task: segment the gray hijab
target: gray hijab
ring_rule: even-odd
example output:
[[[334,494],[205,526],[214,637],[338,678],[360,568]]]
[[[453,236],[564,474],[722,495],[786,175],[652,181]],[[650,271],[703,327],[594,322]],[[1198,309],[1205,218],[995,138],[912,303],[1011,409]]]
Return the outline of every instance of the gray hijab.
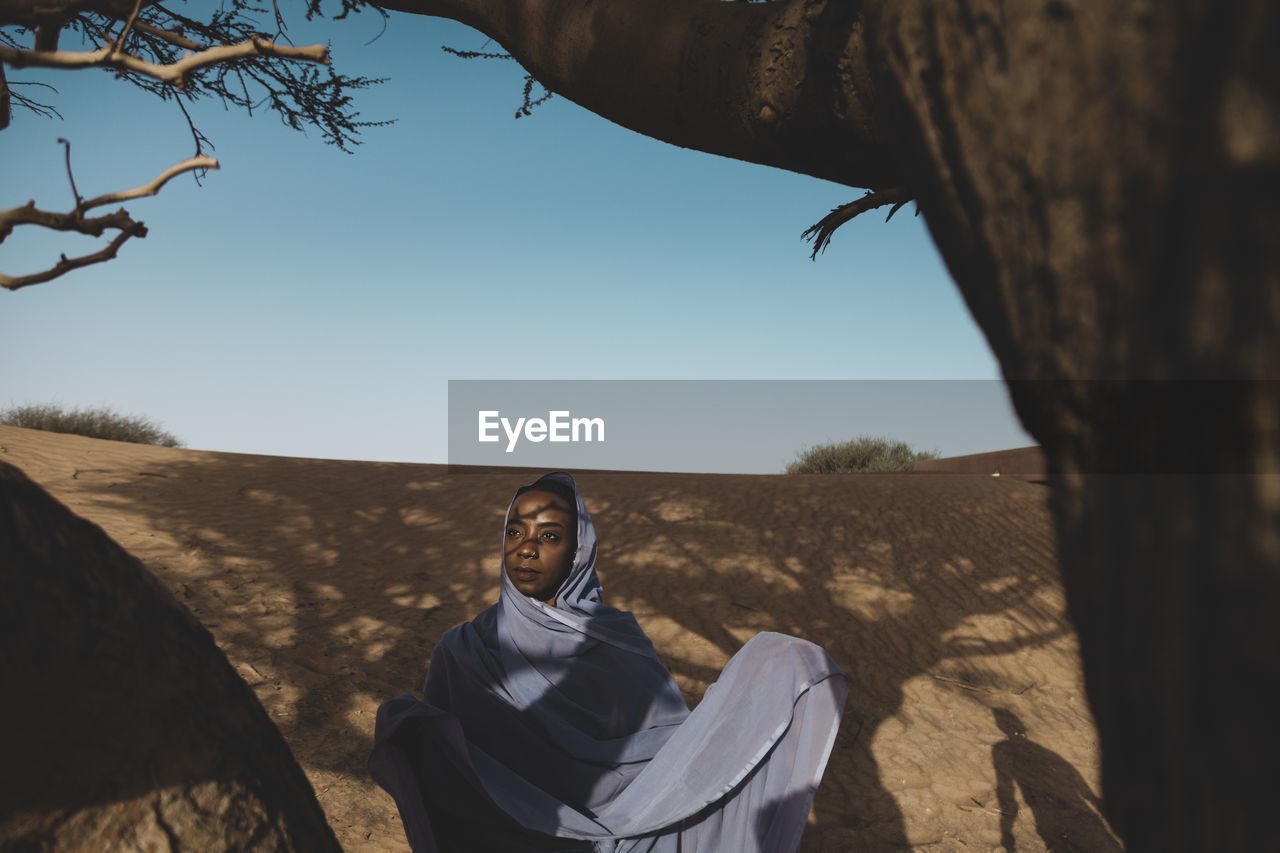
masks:
[[[597,540],[591,517],[570,475],[559,472],[544,476],[520,491],[555,484],[575,495],[577,545],[572,565],[550,605],[519,593],[501,569],[501,599],[474,619],[447,632],[433,650],[422,701],[405,694],[379,707],[370,773],[395,797],[414,851],[436,851],[433,823],[450,819],[432,800],[432,784],[465,785],[521,826],[545,836],[589,842],[595,851],[794,850],[834,739],[847,690],[842,672],[822,649],[803,640],[775,633],[759,633],[734,656],[693,713],[632,614],[604,605],[596,572]]]

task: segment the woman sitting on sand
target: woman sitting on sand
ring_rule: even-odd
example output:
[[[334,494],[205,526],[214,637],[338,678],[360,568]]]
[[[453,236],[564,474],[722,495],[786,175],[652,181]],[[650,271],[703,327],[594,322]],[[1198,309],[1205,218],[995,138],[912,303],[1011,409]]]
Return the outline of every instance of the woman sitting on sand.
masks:
[[[766,851],[790,851],[796,848],[835,737],[847,690],[845,676],[821,647],[777,633],[759,633],[734,655],[693,713],[632,615],[604,605],[595,569],[597,545],[593,523],[570,475],[554,472],[519,490],[506,513],[500,601],[471,620],[446,632],[432,653],[422,702],[406,694],[383,704],[378,712],[370,773],[396,800],[414,851]]]

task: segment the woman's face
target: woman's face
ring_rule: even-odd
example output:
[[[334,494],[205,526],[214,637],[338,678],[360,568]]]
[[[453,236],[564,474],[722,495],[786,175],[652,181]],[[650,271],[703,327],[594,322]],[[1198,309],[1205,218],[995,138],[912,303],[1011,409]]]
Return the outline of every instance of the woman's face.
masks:
[[[507,576],[520,593],[544,601],[550,601],[572,567],[575,548],[574,513],[564,499],[554,493],[536,490],[523,493],[516,499],[506,526],[504,563]]]

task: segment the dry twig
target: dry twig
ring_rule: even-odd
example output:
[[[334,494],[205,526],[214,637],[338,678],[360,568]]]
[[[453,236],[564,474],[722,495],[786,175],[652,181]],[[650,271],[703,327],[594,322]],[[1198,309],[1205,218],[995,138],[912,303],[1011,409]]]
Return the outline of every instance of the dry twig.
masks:
[[[62,213],[39,210],[32,201],[21,207],[0,211],[0,243],[7,239],[17,225],[32,224],[60,231],[71,231],[97,237],[109,229],[120,231],[109,244],[95,253],[69,259],[64,253],[55,265],[41,272],[15,277],[0,273],[0,286],[12,290],[49,281],[75,269],[113,259],[122,245],[131,237],[146,237],[147,230],[144,224],[135,220],[122,208],[114,213],[96,217],[85,217],[85,213],[94,208],[122,201],[155,195],[172,178],[185,172],[219,168],[217,161],[206,155],[186,159],[168,168],[151,181],[133,189],[101,195],[86,201],[79,201],[73,211]]]
[[[390,123],[357,121],[348,92],[370,86],[382,80],[336,74],[330,66],[328,49],[325,45],[295,46],[290,42],[278,3],[272,0],[276,30],[274,38],[259,30],[254,15],[266,11],[254,0],[227,0],[204,19],[192,18],[152,0],[56,0],[51,4],[10,4],[2,0],[4,25],[35,33],[33,46],[26,47],[0,27],[0,131],[8,125],[12,107],[25,107],[43,116],[58,116],[57,110],[14,91],[15,85],[48,85],[7,80],[4,66],[69,69],[108,68],[119,78],[177,104],[191,129],[197,155],[167,169],[145,186],[84,200],[76,188],[67,148],[67,171],[76,205],[68,214],[38,210],[33,203],[0,212],[0,243],[19,225],[26,224],[101,237],[107,229],[120,232],[100,251],[73,259],[64,255],[48,270],[19,278],[0,274],[0,286],[13,290],[53,279],[71,270],[113,258],[127,238],[146,235],[147,229],[124,209],[108,215],[89,217],[85,213],[99,206],[155,194],[172,177],[187,172],[218,168],[217,162],[203,154],[209,141],[194,123],[185,102],[213,94],[226,105],[242,107],[251,113],[264,104],[294,130],[314,124],[326,139],[348,153],[359,128]],[[91,49],[58,50],[58,36],[64,29],[78,34]],[[361,0],[343,0],[338,20],[365,7]],[[307,0],[307,18],[320,13],[320,0]],[[250,91],[251,84],[264,90],[260,98]]]
[[[207,156],[199,156],[186,159],[168,168],[147,184],[129,190],[101,195],[84,203],[83,208],[85,210],[104,205],[126,200],[156,195],[163,186],[174,177],[187,171],[214,169],[220,168],[217,160]]]
[[[7,80],[2,62],[0,64],[0,130],[6,129],[10,122],[10,116],[11,100]]]
[[[877,191],[869,191],[861,198],[833,209],[828,215],[802,233],[802,239],[815,241],[810,259],[816,260],[817,253],[824,252],[835,231],[841,226],[864,212],[888,205],[894,205],[886,218],[887,222],[898,210],[913,198],[907,187],[895,187]]]
[[[124,52],[111,42],[94,51],[51,51],[29,50],[0,45],[0,61],[16,67],[38,67],[72,69],[104,67],[133,72],[182,89],[188,75],[202,68],[248,57],[272,57],[328,64],[328,50],[323,44],[299,47],[277,45],[271,40],[256,36],[236,44],[213,46],[168,64],[154,63]]]

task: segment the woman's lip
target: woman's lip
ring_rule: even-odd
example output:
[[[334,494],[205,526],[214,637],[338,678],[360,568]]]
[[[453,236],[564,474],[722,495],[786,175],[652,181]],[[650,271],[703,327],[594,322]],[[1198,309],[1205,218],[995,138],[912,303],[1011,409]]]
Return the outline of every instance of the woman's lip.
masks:
[[[514,571],[515,574],[522,579],[530,579],[540,574],[538,570],[530,568],[517,567]]]

